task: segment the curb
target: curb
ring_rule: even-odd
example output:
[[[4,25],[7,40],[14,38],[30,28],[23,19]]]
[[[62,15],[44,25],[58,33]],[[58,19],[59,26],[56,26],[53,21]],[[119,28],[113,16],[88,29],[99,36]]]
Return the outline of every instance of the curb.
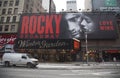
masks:
[[[93,70],[102,69],[100,70],[105,69],[116,69],[120,70],[120,67],[116,67],[108,68],[103,68],[99,67],[101,68],[39,68],[37,69],[46,70]]]

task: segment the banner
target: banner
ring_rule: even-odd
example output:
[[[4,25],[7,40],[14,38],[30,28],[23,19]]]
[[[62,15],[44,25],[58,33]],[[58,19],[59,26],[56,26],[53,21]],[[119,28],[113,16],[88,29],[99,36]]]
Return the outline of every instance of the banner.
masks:
[[[23,14],[20,21],[18,32],[18,38],[21,39],[74,39],[72,38],[81,39],[85,39],[85,33],[87,33],[88,37],[88,39],[114,39],[118,38],[116,27],[117,27],[116,19],[113,13],[87,13],[81,12],[83,13],[68,13],[48,14]]]
[[[75,49],[79,50],[80,48],[80,41],[78,42],[72,39],[66,40],[68,39],[16,39],[15,42],[16,43],[14,47],[20,49],[74,49],[77,50]]]

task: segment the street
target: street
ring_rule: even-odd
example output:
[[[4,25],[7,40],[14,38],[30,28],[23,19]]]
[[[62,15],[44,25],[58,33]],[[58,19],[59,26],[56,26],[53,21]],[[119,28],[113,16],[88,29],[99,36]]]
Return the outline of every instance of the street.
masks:
[[[120,69],[77,69],[79,70],[75,69],[60,69],[62,70],[58,69],[54,70],[56,69],[47,69],[33,68],[17,67],[0,67],[0,78],[74,78],[72,77],[77,78],[119,78],[120,76]]]

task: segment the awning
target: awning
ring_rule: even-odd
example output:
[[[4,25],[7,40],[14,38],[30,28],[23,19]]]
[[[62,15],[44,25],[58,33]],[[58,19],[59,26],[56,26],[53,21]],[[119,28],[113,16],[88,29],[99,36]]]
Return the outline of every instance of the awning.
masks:
[[[107,53],[120,53],[120,50],[103,50]]]

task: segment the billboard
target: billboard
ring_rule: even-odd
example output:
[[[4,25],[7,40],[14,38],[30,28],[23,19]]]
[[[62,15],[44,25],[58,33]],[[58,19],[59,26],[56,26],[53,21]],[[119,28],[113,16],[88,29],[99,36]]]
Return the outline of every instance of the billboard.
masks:
[[[116,30],[117,25],[116,23],[116,19],[113,13],[87,13],[81,12],[83,13],[68,13],[46,14],[23,14],[21,17],[18,32],[18,38],[21,39],[74,39],[72,38],[80,39],[84,39],[85,37],[85,33],[87,33],[88,37],[88,39],[116,39],[118,37],[117,32],[117,28]]]
[[[119,3],[120,5],[120,0],[92,0],[92,6],[93,10],[107,11],[119,11],[120,10],[120,6]]]

